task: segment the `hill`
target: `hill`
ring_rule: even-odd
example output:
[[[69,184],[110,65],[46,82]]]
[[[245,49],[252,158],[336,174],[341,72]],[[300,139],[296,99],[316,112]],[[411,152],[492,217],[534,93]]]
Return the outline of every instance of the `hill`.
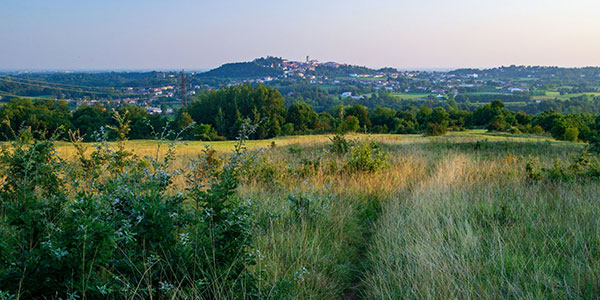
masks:
[[[259,58],[249,62],[244,62],[226,63],[219,67],[203,73],[199,74],[198,77],[205,78],[234,78],[238,79],[247,78],[274,77],[303,75],[307,75],[319,77],[341,77],[353,74],[371,75],[393,73],[397,72],[395,68],[372,69],[364,66],[360,66],[330,62],[323,63],[316,60],[308,60],[304,62],[294,61],[289,60],[278,57],[269,57]]]
[[[198,75],[200,77],[236,78],[251,78],[255,77],[278,76],[283,75],[282,58],[268,57],[266,58],[259,58],[249,62],[244,62],[228,63],[221,66]]]

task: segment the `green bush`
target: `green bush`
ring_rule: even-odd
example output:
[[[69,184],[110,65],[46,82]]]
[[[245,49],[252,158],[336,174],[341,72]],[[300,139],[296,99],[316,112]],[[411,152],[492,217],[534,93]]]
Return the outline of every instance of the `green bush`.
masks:
[[[562,138],[567,141],[572,141],[574,142],[578,140],[579,135],[579,131],[577,128],[573,127],[566,128]]]
[[[507,131],[512,134],[520,134],[522,133],[521,130],[520,130],[516,127],[510,127]]]
[[[426,128],[425,131],[425,136],[440,136],[446,134],[447,130],[447,127],[442,124],[436,123],[428,123]]]
[[[592,137],[590,143],[589,148],[591,152],[598,154],[600,154],[600,135],[597,135]]]
[[[569,182],[576,180],[591,179],[596,180],[600,179],[600,159],[584,151],[579,156],[575,157],[571,163],[567,165],[560,160],[559,159],[555,160],[554,164],[551,168],[538,167],[539,161],[537,160],[532,160],[526,164],[526,171],[530,180],[538,181],[541,180],[560,181]]]
[[[249,181],[254,181],[265,185],[271,187],[277,186],[277,184],[281,176],[280,170],[273,164],[264,156],[260,156],[248,161],[248,162],[245,166],[243,174],[245,178]]]
[[[544,133],[544,132],[543,128],[540,125],[536,125],[531,128],[530,133],[533,134],[539,135]]]
[[[173,177],[180,172],[169,167],[174,155],[172,143],[163,159],[149,157],[141,158],[125,150],[123,145],[128,129],[128,121],[124,117],[116,120],[118,124],[114,128],[120,141],[114,149],[106,141],[106,132],[100,131],[95,149],[89,154],[78,135],[72,134],[78,158],[73,164],[61,161],[56,155],[52,141],[34,141],[30,143],[20,139],[0,152],[0,167],[5,181],[0,193],[0,231],[3,237],[0,242],[0,290],[5,298],[12,294],[17,298],[37,299],[76,298],[111,299],[134,298],[170,298],[221,299],[254,294],[254,277],[246,268],[254,263],[250,233],[253,225],[248,209],[236,195],[242,165],[247,156],[243,141],[253,127],[241,134],[234,153],[223,167],[214,172],[203,173],[207,180],[196,180],[201,176],[190,176],[189,189],[179,193],[169,192]],[[203,162],[217,164],[212,151],[205,151]]]
[[[360,142],[352,147],[343,169],[348,172],[373,172],[382,169],[387,166],[386,160],[388,155],[382,151],[376,142]]]
[[[342,133],[355,132],[359,130],[360,129],[360,125],[359,120],[356,116],[346,116],[342,122],[340,127],[338,131]]]
[[[352,142],[347,139],[342,135],[336,135],[331,138],[329,138],[331,142],[330,147],[330,152],[338,154],[347,154],[350,149]]]

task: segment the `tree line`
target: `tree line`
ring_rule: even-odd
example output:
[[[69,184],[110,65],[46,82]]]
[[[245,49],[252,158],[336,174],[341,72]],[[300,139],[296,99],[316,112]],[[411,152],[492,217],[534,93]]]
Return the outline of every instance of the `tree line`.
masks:
[[[466,110],[454,101],[436,102],[437,107],[424,102],[419,106],[413,104],[397,109],[386,107],[367,107],[358,103],[350,105],[334,105],[319,113],[304,101],[298,101],[287,106],[280,92],[264,85],[254,85],[245,84],[200,93],[189,106],[179,109],[174,116],[151,114],[142,107],[133,105],[124,106],[110,110],[100,105],[81,105],[72,111],[65,101],[20,99],[13,99],[0,108],[0,139],[9,140],[15,137],[20,129],[27,128],[37,138],[61,132],[78,131],[86,141],[94,141],[94,133],[104,127],[116,125],[114,117],[115,113],[126,117],[131,126],[130,139],[144,139],[155,138],[165,127],[171,132],[182,132],[181,138],[191,140],[219,140],[234,139],[246,119],[259,125],[249,138],[256,139],[272,138],[281,135],[354,132],[441,135],[449,131],[482,128],[498,132],[537,134],[549,134],[556,139],[574,141],[592,141],[598,134],[600,127],[600,115],[589,113],[560,113],[550,110],[536,114],[509,111],[501,101],[495,100],[472,111]]]

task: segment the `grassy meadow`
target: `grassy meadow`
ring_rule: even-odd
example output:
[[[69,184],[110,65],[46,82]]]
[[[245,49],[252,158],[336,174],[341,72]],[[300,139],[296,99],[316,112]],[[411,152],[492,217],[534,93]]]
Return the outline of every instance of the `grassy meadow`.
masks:
[[[533,100],[552,100],[556,99],[563,100],[568,100],[572,98],[578,97],[586,95],[592,97],[596,97],[600,96],[600,93],[596,92],[578,93],[569,93],[561,95],[559,92],[555,91],[546,91],[544,95],[537,95],[532,97]]]
[[[347,135],[345,139],[358,142],[377,142],[376,150],[384,154],[384,161],[373,169],[350,168],[348,162],[354,160],[352,150],[345,154],[332,152],[330,136],[323,135],[283,137],[270,140],[250,141],[246,145],[255,157],[245,168],[237,193],[250,208],[253,221],[251,250],[257,262],[246,267],[258,278],[256,288],[263,299],[592,299],[600,297],[600,184],[593,180],[565,182],[546,180],[534,181],[527,179],[526,162],[538,158],[540,166],[552,166],[557,159],[567,162],[584,148],[583,144],[556,141],[546,136],[491,134],[479,129],[463,132],[453,132],[443,137],[424,137],[420,135]],[[235,142],[188,142],[175,144],[176,158],[172,167],[183,170],[174,180],[173,193],[186,188],[187,168],[208,143],[215,151],[216,160],[226,159]],[[157,141],[127,141],[125,146],[141,156],[154,156],[157,152]],[[61,142],[55,145],[58,155],[67,160],[74,158],[76,151],[71,144]]]

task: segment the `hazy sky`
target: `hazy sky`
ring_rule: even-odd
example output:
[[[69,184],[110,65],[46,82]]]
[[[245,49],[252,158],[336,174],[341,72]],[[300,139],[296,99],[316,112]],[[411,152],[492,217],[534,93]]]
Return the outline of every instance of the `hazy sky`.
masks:
[[[196,0],[97,0],[0,0],[0,69],[208,69],[226,62],[250,60],[257,57],[271,55],[303,61],[307,55],[318,60],[343,62],[373,67],[422,68],[486,67],[514,64],[574,66],[600,65],[600,0],[373,0],[309,0],[295,1],[273,0]]]

